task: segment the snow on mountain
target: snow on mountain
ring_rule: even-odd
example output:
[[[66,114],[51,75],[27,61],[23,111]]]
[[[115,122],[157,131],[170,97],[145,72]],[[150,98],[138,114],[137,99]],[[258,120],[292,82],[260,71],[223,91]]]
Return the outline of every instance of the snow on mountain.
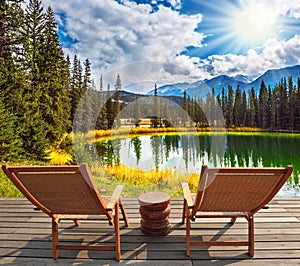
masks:
[[[245,87],[246,90],[250,89],[253,87],[255,91],[259,91],[262,79],[263,80],[268,88],[269,85],[272,89],[273,88],[282,81],[284,77],[288,80],[288,77],[293,76],[292,77],[294,84],[297,84],[297,80],[300,75],[300,65],[295,65],[297,66],[288,67],[279,69],[275,69],[269,70]]]
[[[213,87],[215,91],[215,95],[221,94],[223,87],[227,92],[228,86],[232,86],[235,91],[238,85],[242,91],[246,91],[252,88],[258,93],[262,79],[268,87],[269,86],[273,89],[275,85],[280,83],[284,77],[289,78],[287,77],[292,76],[294,84],[297,84],[297,80],[300,75],[300,65],[278,69],[269,70],[259,77],[253,80],[253,77],[250,77],[242,75],[238,75],[234,77],[230,77],[225,75],[221,75],[207,80],[200,80],[196,82],[192,83],[183,82],[181,83],[170,84],[162,86],[157,89],[159,96],[183,96],[184,89],[190,97],[201,97],[206,98],[207,93],[211,93]],[[146,94],[149,95],[154,95],[154,90],[152,90]]]
[[[189,86],[189,83],[185,82],[181,83],[171,84],[160,86],[162,87],[157,88],[157,95],[160,96],[178,96],[183,97],[184,90]],[[148,92],[147,95],[154,95],[154,90],[152,90]]]
[[[221,94],[223,88],[227,90],[228,86],[233,86],[231,87],[236,88],[238,86],[243,87],[249,83],[246,83],[238,80],[234,77],[230,77],[225,75],[221,75],[216,77],[209,80],[205,80],[201,82],[196,82],[196,84],[191,84],[187,90],[187,94],[196,97],[200,97],[198,96],[205,98],[208,93],[211,93],[212,89],[213,87],[215,91],[215,95]]]

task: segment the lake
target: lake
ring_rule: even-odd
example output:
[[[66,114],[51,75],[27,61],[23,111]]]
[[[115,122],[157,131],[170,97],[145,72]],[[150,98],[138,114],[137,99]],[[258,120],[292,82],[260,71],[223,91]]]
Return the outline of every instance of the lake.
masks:
[[[129,168],[140,169],[144,171],[170,169],[173,171],[185,173],[199,173],[202,165],[230,167],[283,167],[289,164],[294,165],[294,171],[292,176],[279,194],[283,196],[300,196],[299,185],[300,157],[300,135],[293,134],[249,133],[195,133],[191,134],[176,134],[145,136],[137,136],[130,138],[104,140],[96,143],[97,153],[102,165],[117,165],[122,164]]]

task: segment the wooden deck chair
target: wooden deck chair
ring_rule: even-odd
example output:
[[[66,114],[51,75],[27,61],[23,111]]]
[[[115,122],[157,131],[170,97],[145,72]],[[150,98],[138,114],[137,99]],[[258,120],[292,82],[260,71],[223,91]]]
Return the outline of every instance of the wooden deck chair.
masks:
[[[100,195],[95,185],[87,164],[83,164],[75,166],[10,166],[6,164],[2,166],[3,171],[14,184],[32,204],[52,218],[52,240],[53,258],[57,259],[59,255],[59,250],[65,249],[72,250],[116,250],[116,260],[120,261],[120,238],[119,209],[120,209],[126,226],[128,226],[128,219],[122,201],[121,194],[123,187],[122,185],[117,185],[111,197],[107,198]],[[115,237],[115,245],[80,245],[60,244],[58,238],[58,225],[61,220],[73,220],[77,226],[80,225],[80,220],[87,219],[97,220],[102,218],[114,225]]]
[[[252,258],[254,255],[254,214],[265,206],[276,194],[284,184],[293,171],[293,166],[287,166],[284,168],[210,168],[203,166],[201,170],[198,191],[194,197],[190,192],[188,183],[182,183],[184,198],[182,221],[183,225],[186,219],[186,255],[190,257],[190,246],[248,246],[248,253]],[[231,218],[232,225],[238,217],[245,217],[248,222],[248,241],[191,241],[190,237],[191,229],[191,221],[195,221],[196,218],[219,218],[226,217]]]

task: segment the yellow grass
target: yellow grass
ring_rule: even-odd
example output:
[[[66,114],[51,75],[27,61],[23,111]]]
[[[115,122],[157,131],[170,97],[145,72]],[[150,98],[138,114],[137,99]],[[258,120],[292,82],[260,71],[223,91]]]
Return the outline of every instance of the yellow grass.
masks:
[[[118,164],[111,166],[103,166],[96,162],[90,164],[91,170],[100,190],[105,194],[110,195],[115,185],[121,183],[125,185],[125,195],[132,197],[137,196],[141,193],[151,190],[157,190],[164,191],[169,194],[175,196],[181,196],[181,182],[188,182],[192,191],[196,191],[199,177],[198,173],[189,174],[187,173],[178,173],[174,170],[168,169],[155,169],[148,171],[144,171],[140,169],[128,167],[122,164]],[[88,141],[97,138],[97,141],[111,138],[124,137],[127,133],[130,137],[145,134],[177,134],[180,132],[187,132],[186,128],[179,129],[177,128],[161,128],[157,129],[151,128],[122,128],[115,130],[100,130],[92,131],[79,137]],[[51,148],[49,157],[51,165],[61,165],[70,164],[73,159],[72,155],[68,153],[64,150],[59,148],[59,143],[57,145]],[[64,136],[63,139],[70,139],[72,135],[70,133],[68,136]]]
[[[114,177],[121,181],[121,182],[125,182],[129,184],[137,186],[141,185],[146,186],[144,185],[155,184],[165,181],[171,176],[172,172],[173,171],[169,169],[157,170],[144,171],[137,168],[129,168],[122,164],[111,166],[106,166],[107,171]]]
[[[49,164],[54,165],[62,165],[69,164],[73,159],[72,155],[66,152],[67,151],[60,150],[56,150],[53,148],[51,148],[51,151],[49,157],[48,157],[50,160]]]
[[[124,184],[123,197],[137,197],[144,192],[155,191],[160,191],[168,194],[172,197],[182,197],[181,182],[190,182],[189,180],[194,174],[178,173],[176,171],[168,169],[145,171],[135,168],[126,167],[125,165],[103,166],[98,163],[94,162],[90,166],[93,177],[101,194],[109,196],[117,184]]]

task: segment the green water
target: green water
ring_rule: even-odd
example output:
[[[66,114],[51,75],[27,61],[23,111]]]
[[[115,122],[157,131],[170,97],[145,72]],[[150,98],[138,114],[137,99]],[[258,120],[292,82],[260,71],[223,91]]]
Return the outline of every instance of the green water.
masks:
[[[290,134],[282,134],[258,133],[254,134],[244,133],[220,133],[216,134],[195,134],[143,136],[123,139],[108,140],[96,143],[96,153],[102,164],[123,164],[129,167],[145,170],[170,168],[179,171],[191,173],[200,171],[201,165],[206,164],[210,166],[237,167],[282,167],[288,165],[294,165],[294,171],[285,188],[284,195],[291,196],[298,195],[300,163],[300,135]]]

